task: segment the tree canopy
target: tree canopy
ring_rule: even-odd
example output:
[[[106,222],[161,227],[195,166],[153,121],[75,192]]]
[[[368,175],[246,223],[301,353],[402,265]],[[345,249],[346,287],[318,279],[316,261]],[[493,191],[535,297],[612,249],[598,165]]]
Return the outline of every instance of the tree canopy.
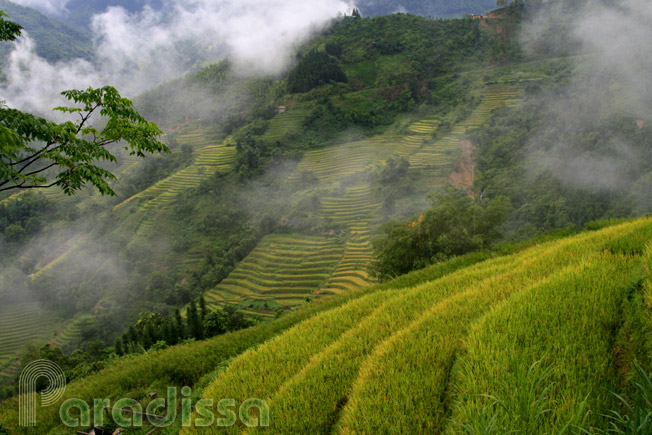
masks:
[[[485,204],[480,205],[460,191],[450,191],[432,197],[433,207],[422,215],[414,218],[409,222],[390,221],[382,227],[382,236],[372,242],[378,260],[374,266],[374,272],[380,279],[389,279],[449,258],[477,250],[490,248],[493,242],[502,236],[498,229],[505,220],[510,206],[509,200],[504,197],[499,197]]]
[[[73,107],[56,107],[56,111],[79,116],[79,120],[56,123],[34,115],[7,107],[6,102],[0,102],[0,192],[17,189],[47,188],[58,185],[69,196],[89,183],[96,187],[102,194],[115,195],[108,182],[116,177],[109,171],[98,164],[103,161],[117,163],[116,157],[107,149],[108,145],[116,143],[125,144],[131,155],[142,157],[147,153],[160,152],[169,152],[168,148],[158,140],[163,134],[156,124],[149,122],[133,109],[133,104],[129,99],[121,97],[117,90],[109,85],[98,89],[62,91],[63,96],[73,103]],[[13,41],[20,35],[21,27],[17,24],[4,19],[7,15],[0,11],[0,40]],[[101,129],[95,126],[101,123],[105,126]]]

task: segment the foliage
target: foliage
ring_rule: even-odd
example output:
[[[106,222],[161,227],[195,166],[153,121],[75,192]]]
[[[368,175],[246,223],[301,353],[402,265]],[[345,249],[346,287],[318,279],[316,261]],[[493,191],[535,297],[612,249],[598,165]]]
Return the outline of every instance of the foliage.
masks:
[[[489,248],[500,235],[498,228],[505,219],[509,206],[509,201],[505,198],[499,198],[482,206],[476,203],[469,197],[460,192],[453,191],[433,197],[433,208],[409,222],[388,222],[382,229],[384,235],[373,242],[378,262],[374,266],[376,275],[382,279],[397,276],[442,260],[476,250]]]
[[[650,433],[652,430],[652,382],[648,373],[635,361],[633,363],[636,377],[634,384],[636,391],[632,403],[625,398],[616,393],[612,393],[618,400],[625,411],[622,413],[617,410],[611,410],[606,416],[609,422],[608,429],[594,428],[580,428],[580,433],[587,434],[616,434],[629,435]]]
[[[297,93],[306,92],[316,87],[332,82],[347,82],[346,75],[339,66],[337,62],[326,53],[313,50],[307,53],[290,73],[288,77],[289,88],[290,92]]]
[[[588,221],[643,214],[650,211],[649,195],[642,194],[641,186],[646,186],[649,167],[652,161],[648,126],[639,129],[633,119],[613,113],[605,119],[567,116],[555,108],[555,101],[563,97],[555,92],[538,90],[529,94],[524,103],[517,108],[497,111],[486,127],[474,134],[477,147],[477,174],[475,188],[489,198],[503,194],[510,198],[513,208],[507,222],[507,235],[519,237],[528,237],[544,230],[572,226],[580,230]],[[582,181],[587,175],[584,170],[571,175],[558,167],[562,160],[572,155],[597,156],[609,162],[611,169],[623,174],[616,182],[607,186]],[[552,68],[548,77],[551,86],[565,82],[567,70]],[[638,157],[635,162],[628,161],[627,154],[615,150],[612,144],[626,142]],[[546,157],[558,159],[554,165],[533,164]],[[554,144],[571,144],[562,149],[555,149]]]
[[[380,196],[382,199],[383,212],[387,215],[393,211],[396,203],[400,199],[412,193],[413,189],[412,183],[413,181],[409,174],[410,163],[407,159],[399,155],[393,155],[386,161],[385,165],[377,169],[372,175],[372,180],[380,185]]]
[[[4,19],[9,15],[2,11],[0,11],[0,41],[15,41],[20,34],[22,29],[20,25],[11,21]]]
[[[30,237],[38,233],[47,221],[46,217],[50,220],[57,215],[58,207],[41,194],[25,194],[0,203],[0,234],[4,233],[6,241],[17,243],[22,242],[25,238]]]
[[[494,0],[476,0],[461,2],[452,2],[444,0],[436,0],[427,2],[423,2],[418,0],[387,0],[381,1],[363,0],[356,3],[359,7],[365,16],[373,16],[391,14],[400,10],[410,14],[419,15],[426,17],[439,18],[447,18],[460,17],[466,14],[474,14],[482,13],[490,9],[496,4]]]
[[[106,180],[116,179],[113,174],[95,163],[99,161],[117,162],[115,156],[107,150],[106,145],[122,141],[127,143],[132,154],[142,157],[147,153],[168,151],[167,147],[156,139],[162,134],[155,124],[148,122],[132,108],[131,101],[121,97],[115,88],[107,86],[99,89],[76,90],[64,91],[62,95],[79,107],[60,107],[55,109],[65,113],[78,114],[81,119],[76,122],[70,121],[58,124],[15,109],[1,108],[0,132],[3,138],[2,151],[3,158],[0,167],[0,191],[15,189],[44,188],[58,186],[69,196],[88,183],[92,184],[103,194],[116,195]],[[107,121],[101,131],[89,125],[96,111]],[[50,169],[56,172],[48,176]]]

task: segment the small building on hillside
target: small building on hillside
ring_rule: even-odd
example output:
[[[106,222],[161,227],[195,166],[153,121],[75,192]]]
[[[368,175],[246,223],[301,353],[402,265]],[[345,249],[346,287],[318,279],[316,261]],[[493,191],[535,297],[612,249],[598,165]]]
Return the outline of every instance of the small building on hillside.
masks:
[[[279,106],[278,108],[278,112],[281,113],[285,113],[287,111],[287,107],[285,106]]]

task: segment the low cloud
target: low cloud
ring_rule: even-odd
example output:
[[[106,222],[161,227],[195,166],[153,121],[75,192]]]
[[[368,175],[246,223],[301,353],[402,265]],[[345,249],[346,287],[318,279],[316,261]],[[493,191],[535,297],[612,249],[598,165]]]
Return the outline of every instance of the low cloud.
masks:
[[[652,47],[649,43],[652,39],[652,4],[645,0],[623,0],[615,2],[589,2],[577,12],[569,12],[568,6],[561,2],[549,6],[525,28],[524,39],[530,43],[529,48],[537,47],[537,39],[550,41],[549,36],[557,30],[564,29],[567,46],[580,47],[584,54],[577,63],[573,76],[565,87],[556,89],[553,95],[537,97],[547,99],[546,108],[555,124],[543,125],[533,136],[528,145],[531,166],[534,173],[542,170],[550,174],[569,187],[595,189],[603,191],[627,189],[638,181],[632,170],[640,161],[640,145],[630,143],[614,123],[616,119],[627,118],[632,127],[637,119],[648,123],[652,115],[652,78],[649,73],[652,69]],[[583,146],[578,147],[574,140],[596,131],[602,132]]]
[[[23,6],[30,7],[47,14],[62,15],[66,10],[66,6],[69,0],[12,0],[13,2]]]
[[[71,88],[82,88],[89,85],[107,84],[115,86],[125,95],[130,97],[206,64],[228,56],[241,74],[280,74],[291,64],[296,47],[322,28],[334,17],[351,10],[352,5],[343,0],[284,1],[280,0],[223,0],[218,2],[207,0],[165,0],[160,10],[148,6],[134,14],[121,7],[112,7],[93,17],[91,26],[94,34],[95,58],[92,64],[78,60],[52,65],[35,55],[33,44],[26,35],[18,42],[6,70],[10,84],[0,91],[1,95],[14,107],[32,110],[36,107],[46,114],[60,91]],[[39,2],[43,8],[47,3],[62,10],[66,2]]]

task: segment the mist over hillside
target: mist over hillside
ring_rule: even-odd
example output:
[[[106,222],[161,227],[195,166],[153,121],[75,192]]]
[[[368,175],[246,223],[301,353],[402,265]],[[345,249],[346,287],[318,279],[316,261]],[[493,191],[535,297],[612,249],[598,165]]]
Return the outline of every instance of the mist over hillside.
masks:
[[[37,55],[50,62],[56,62],[78,58],[89,59],[93,53],[90,33],[82,29],[66,26],[56,19],[52,19],[30,8],[20,6],[13,2],[0,0],[0,9],[9,15],[16,22],[21,25],[34,41],[36,45],[35,51]],[[13,49],[13,44],[3,41],[0,45],[0,60],[4,65],[9,54]]]
[[[492,0],[429,0],[425,1],[415,0],[360,0],[348,2],[358,7],[364,16],[377,16],[400,12],[435,18],[447,18],[462,17],[467,14],[481,14],[496,7],[496,2]],[[103,13],[110,7],[121,7],[133,13],[141,10],[146,6],[156,10],[169,7],[171,2],[167,0],[137,0],[133,1],[117,0],[16,0],[17,3],[34,8],[42,12],[59,18],[69,24],[90,29],[91,18],[95,14]]]
[[[373,16],[389,14],[400,12],[435,18],[459,18],[469,14],[483,14],[488,11],[496,8],[496,2],[492,0],[430,0],[426,1],[416,0],[357,0],[356,4],[360,9],[363,16]]]
[[[108,84],[115,86],[124,94],[132,97],[163,82],[174,79],[203,65],[229,56],[237,67],[240,75],[280,74],[292,64],[295,47],[317,32],[339,13],[350,11],[349,4],[339,0],[320,0],[314,3],[252,0],[215,3],[205,0],[192,2],[170,1],[165,10],[157,10],[150,7],[135,11],[116,6],[93,15],[91,25],[93,44],[92,62],[80,58],[55,64],[49,63],[36,54],[29,35],[25,35],[16,43],[5,71],[9,83],[0,93],[12,105],[45,114],[62,102],[58,94],[61,90]],[[42,7],[52,8],[56,6],[65,15],[65,3],[42,3]]]
[[[138,158],[116,144],[106,148],[117,160],[101,164],[118,177],[109,183],[117,196],[105,197],[88,187],[69,197],[57,188],[0,194],[0,399],[15,396],[19,364],[42,358],[56,360],[71,383],[69,397],[130,396],[146,405],[150,391],[164,396],[166,386],[192,386],[192,400],[237,394],[237,398],[259,397],[272,403],[276,433],[355,432],[453,433],[462,426],[469,433],[548,433],[573,427],[591,434],[620,422],[604,416],[631,412],[630,404],[652,414],[651,400],[640,400],[633,377],[652,368],[649,302],[652,297],[652,220],[652,189],[652,7],[644,0],[517,0],[497,17],[425,18],[486,12],[495,2],[472,1],[210,0],[113,1],[25,0],[21,2],[92,34],[91,56],[46,60],[29,32],[15,43],[3,71],[9,80],[0,89],[1,111],[15,107],[51,117],[62,89],[111,84],[133,100],[138,111],[161,127],[171,153]],[[16,397],[0,404],[0,434],[17,426]],[[45,433],[63,428],[54,407],[39,414]],[[183,428],[176,422],[167,433],[213,433],[212,428]],[[625,405],[609,392],[628,398]],[[363,17],[350,14],[355,5]]]

